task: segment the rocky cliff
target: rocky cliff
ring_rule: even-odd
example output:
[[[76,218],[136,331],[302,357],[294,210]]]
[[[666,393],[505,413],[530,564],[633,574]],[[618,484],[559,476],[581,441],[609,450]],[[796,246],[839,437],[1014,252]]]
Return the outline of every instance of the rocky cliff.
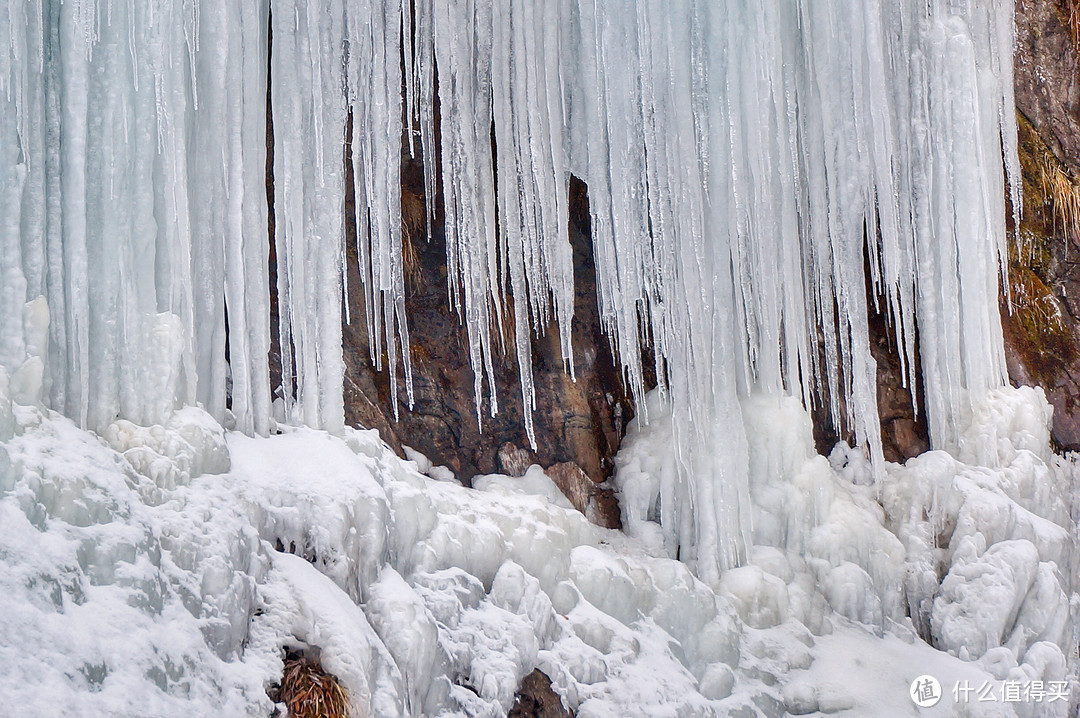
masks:
[[[1020,155],[1023,178],[1023,211],[1017,241],[1010,252],[1009,285],[1001,303],[1010,375],[1015,384],[1042,385],[1055,410],[1053,437],[1062,448],[1080,449],[1080,185],[1080,63],[1077,52],[1080,26],[1077,0],[1018,0],[1016,7],[1017,48],[1015,59],[1015,90],[1020,133]]]

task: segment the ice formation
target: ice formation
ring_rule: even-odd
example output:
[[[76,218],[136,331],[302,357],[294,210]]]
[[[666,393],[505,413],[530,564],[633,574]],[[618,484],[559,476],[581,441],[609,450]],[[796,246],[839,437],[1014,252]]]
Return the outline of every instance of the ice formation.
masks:
[[[0,686],[0,704],[43,715],[268,715],[273,707],[264,689],[282,674],[282,646],[313,651],[347,689],[359,716],[504,716],[523,677],[538,667],[577,716],[780,716],[811,713],[910,716],[908,684],[927,671],[948,687],[963,681],[1000,692],[1008,681],[1066,685],[1075,672],[1069,600],[1077,567],[1075,528],[1061,497],[1075,488],[1076,465],[1045,451],[1047,405],[1039,390],[999,391],[972,420],[967,436],[995,449],[989,460],[933,452],[883,472],[881,503],[874,496],[870,467],[857,451],[839,450],[830,460],[812,453],[808,417],[795,399],[755,401],[746,412],[754,443],[750,488],[757,518],[746,565],[725,571],[714,588],[669,556],[649,507],[634,504],[633,482],[659,480],[675,456],[663,421],[635,427],[619,458],[629,535],[592,526],[579,512],[520,491],[550,492],[536,472],[517,487],[503,476],[483,491],[425,477],[416,463],[397,458],[374,432],[345,429],[342,436],[296,427],[266,438],[225,431],[201,409],[176,410],[163,425],[142,426],[118,419],[97,436],[40,407],[10,401],[11,385],[0,371],[0,659],[11,674]],[[965,705],[948,693],[932,715],[1068,716],[1069,700]]]
[[[601,315],[640,405],[644,392],[639,343],[654,346],[659,379],[672,397],[681,481],[665,485],[667,530],[706,579],[745,559],[750,520],[746,434],[739,402],[755,392],[828,402],[881,467],[872,361],[868,351],[864,255],[875,294],[883,297],[910,375],[917,329],[933,445],[956,452],[961,417],[1005,376],[996,299],[1004,247],[1005,173],[1018,208],[1011,86],[1012,3],[765,2],[610,3],[596,0],[495,3],[250,0],[226,4],[176,0],[135,3],[8,0],[0,25],[7,44],[0,63],[0,200],[3,204],[0,362],[10,373],[41,374],[47,404],[97,430],[117,418],[160,423],[174,407],[200,403],[221,422],[229,405],[239,429],[265,435],[271,415],[267,360],[272,331],[282,347],[278,418],[339,431],[343,424],[341,339],[346,137],[354,182],[358,252],[373,359],[411,387],[401,251],[398,163],[402,130],[425,161],[429,209],[441,178],[451,299],[469,334],[477,407],[498,408],[490,367],[493,328],[511,314],[528,425],[533,398],[530,335],[557,327],[568,362],[574,269],[566,234],[568,177],[573,172],[588,183]],[[273,216],[279,322],[271,329],[265,176],[268,93],[273,117]],[[45,296],[50,320],[47,342],[22,320],[23,305]],[[22,366],[33,353],[43,366]]]
[[[880,467],[874,371],[867,338],[864,255],[874,290],[884,296],[910,373],[917,326],[933,445],[954,451],[967,405],[1005,380],[996,297],[1006,236],[1003,155],[1017,197],[1012,85],[1011,3],[634,3],[599,2],[448,6],[419,3],[420,19],[431,13],[440,82],[442,165],[452,286],[464,296],[479,395],[490,308],[476,297],[490,294],[496,310],[510,285],[525,405],[531,404],[529,329],[543,330],[552,315],[565,336],[572,289],[563,233],[568,172],[587,181],[602,321],[612,337],[640,406],[644,392],[638,345],[644,341],[656,348],[657,374],[672,396],[681,481],[665,483],[666,521],[685,558],[710,580],[744,557],[750,525],[741,399],[754,392],[828,398],[835,415],[844,399],[847,421]],[[431,123],[430,108],[420,99],[421,128]]]
[[[1066,497],[1074,493],[1075,465],[1048,452],[1049,408],[1038,390],[1006,390],[997,298],[1005,245],[1006,187],[1019,208],[1012,89],[1011,2],[713,2],[297,0],[0,0],[0,468],[0,662],[19,673],[0,687],[1,702],[45,714],[59,702],[77,713],[266,715],[284,644],[316,649],[366,715],[501,715],[524,675],[539,666],[577,715],[778,715],[801,712],[906,713],[908,681],[928,667],[948,680],[1065,682],[1075,675],[1076,527]],[[442,185],[450,297],[468,332],[477,407],[498,408],[491,375],[492,331],[512,324],[526,409],[532,405],[530,336],[558,330],[568,365],[574,275],[566,232],[569,173],[587,181],[602,319],[642,412],[616,462],[627,536],[598,529],[560,503],[543,471],[479,480],[486,492],[463,488],[443,469],[400,461],[372,434],[343,426],[341,320],[367,323],[374,360],[410,388],[399,207],[401,132],[425,162],[429,212]],[[917,332],[933,451],[900,467],[882,462],[866,316],[881,296],[911,381]],[[343,317],[346,162],[351,162],[364,317]],[[824,400],[860,441],[825,458],[814,453],[806,405]],[[1064,703],[999,705],[997,715],[1065,715]],[[639,346],[652,345],[661,389],[646,396]],[[267,208],[267,96],[273,119],[273,209]],[[274,337],[281,347],[282,385],[270,387],[267,356]],[[277,270],[278,325],[271,328],[270,249]],[[876,654],[865,666],[844,662],[854,652]]]

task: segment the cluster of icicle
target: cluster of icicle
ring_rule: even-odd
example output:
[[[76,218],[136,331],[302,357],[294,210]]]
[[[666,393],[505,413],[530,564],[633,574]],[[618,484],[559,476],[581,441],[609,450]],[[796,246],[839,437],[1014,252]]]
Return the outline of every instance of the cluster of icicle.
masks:
[[[640,344],[654,346],[659,378],[672,402],[684,476],[661,490],[664,528],[706,579],[739,560],[747,527],[745,437],[739,399],[755,392],[827,401],[880,463],[874,363],[869,353],[867,282],[885,302],[911,382],[916,330],[933,444],[950,450],[969,398],[1003,382],[1004,364],[997,299],[1005,250],[1005,174],[1019,208],[1012,85],[1013,7],[1009,0],[846,1],[486,0],[0,0],[0,247],[0,366],[42,378],[47,404],[94,428],[120,415],[144,424],[159,420],[175,405],[200,402],[220,420],[230,405],[239,429],[264,434],[273,412],[267,357],[274,334],[283,346],[279,417],[333,430],[342,426],[342,354],[345,158],[353,162],[358,258],[374,360],[404,379],[410,396],[399,204],[402,132],[425,162],[429,212],[441,171],[450,297],[468,332],[478,405],[497,406],[492,377],[493,332],[512,313],[525,408],[533,406],[530,334],[558,330],[569,372],[574,279],[567,229],[569,173],[588,183],[600,310],[635,396],[645,393]],[[44,364],[27,366],[34,339],[23,330],[23,303],[45,296],[51,320]],[[271,328],[268,219],[273,214],[279,324]],[[272,210],[266,186],[268,94],[273,114]]]

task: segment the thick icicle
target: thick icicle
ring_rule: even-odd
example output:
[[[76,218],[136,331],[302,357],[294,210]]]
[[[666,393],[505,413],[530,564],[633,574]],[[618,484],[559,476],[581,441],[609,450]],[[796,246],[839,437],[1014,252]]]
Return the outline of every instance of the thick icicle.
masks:
[[[651,344],[662,389],[671,403],[682,474],[661,487],[660,511],[668,545],[712,580],[742,557],[749,521],[743,404],[750,395],[823,400],[881,466],[874,363],[869,353],[868,310],[877,306],[892,320],[909,381],[914,381],[916,331],[933,445],[960,452],[966,413],[1006,376],[996,298],[1004,269],[1006,176],[1014,210],[1020,206],[1011,78],[1012,18],[1009,1],[689,2],[590,0],[374,0],[250,0],[224,5],[191,0],[105,1],[18,0],[0,14],[0,251],[0,366],[55,407],[95,428],[121,415],[148,424],[176,405],[200,401],[220,420],[230,408],[244,432],[269,428],[267,240],[263,189],[266,81],[270,80],[274,119],[274,199],[284,414],[291,419],[337,431],[343,425],[344,137],[350,119],[358,252],[373,361],[397,378],[399,357],[411,400],[409,344],[404,299],[399,164],[404,127],[420,137],[429,215],[442,178],[450,300],[467,327],[477,409],[498,410],[491,363],[499,332],[512,323],[529,435],[533,397],[530,341],[538,333],[558,330],[568,370],[574,293],[567,223],[569,173],[588,182],[600,314],[641,410],[645,384],[640,345]],[[49,349],[42,348],[43,312],[38,295],[48,301]],[[268,17],[272,17],[273,53],[267,76]]]
[[[588,182],[601,315],[624,364],[626,380],[640,402],[644,386],[638,346],[650,341],[671,401],[683,468],[681,481],[663,489],[662,516],[672,548],[696,560],[703,576],[738,561],[746,532],[746,474],[740,398],[752,393],[800,395],[807,404],[827,394],[834,417],[853,430],[878,467],[882,462],[867,314],[882,294],[911,382],[916,325],[919,332],[934,445],[957,450],[957,427],[974,399],[1005,379],[996,296],[1004,248],[1003,147],[1012,191],[1017,193],[1014,122],[1011,117],[1011,13],[1009,5],[858,3],[619,3],[585,0],[541,3],[420,2],[418,29],[432,25],[439,83],[450,280],[467,322],[479,404],[492,320],[512,298],[526,410],[531,406],[528,331],[543,331],[550,310],[565,331],[560,268],[566,239],[561,225],[552,231],[547,212],[562,222],[563,167]],[[429,98],[419,97],[422,134],[434,115]],[[545,17],[560,33],[536,41]],[[418,53],[413,78],[430,71]]]
[[[342,159],[346,119],[344,6],[339,0],[320,4],[276,0],[273,5],[272,105],[275,121],[275,219],[281,316],[287,326],[281,337],[282,355],[292,353],[295,374],[282,376],[286,403],[291,403],[291,383],[295,380],[297,393],[288,418],[335,431],[343,425],[343,386],[344,366],[341,347],[341,318],[344,241],[344,169]]]

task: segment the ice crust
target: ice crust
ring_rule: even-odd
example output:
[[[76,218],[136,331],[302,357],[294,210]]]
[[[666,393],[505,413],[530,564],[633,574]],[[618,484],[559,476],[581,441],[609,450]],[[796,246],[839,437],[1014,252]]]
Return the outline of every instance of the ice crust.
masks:
[[[13,403],[3,380],[0,471],[0,659],[16,673],[0,686],[2,703],[49,715],[266,715],[272,707],[264,689],[281,674],[283,646],[310,651],[343,682],[361,715],[504,716],[524,675],[539,667],[578,716],[772,716],[819,711],[856,716],[908,715],[907,683],[928,671],[943,681],[1073,680],[1075,525],[1058,497],[1073,481],[1074,461],[1030,450],[1045,433],[1049,407],[1038,389],[1001,390],[976,415],[969,436],[997,436],[996,467],[967,464],[938,451],[887,469],[877,497],[868,464],[843,465],[843,446],[830,460],[813,454],[808,418],[797,399],[748,401],[748,435],[757,437],[750,485],[756,519],[749,561],[709,586],[671,556],[655,520],[661,482],[642,467],[664,467],[662,403],[653,396],[653,421],[633,428],[619,456],[617,476],[630,536],[596,527],[575,511],[524,492],[537,477],[511,491],[495,481],[484,491],[430,479],[390,452],[373,431],[346,430],[343,436],[288,426],[266,439],[225,431],[199,408],[176,411],[166,424],[143,427],[119,419],[98,437],[39,407]],[[1068,703],[1003,705],[970,715],[1065,716]],[[957,715],[948,695],[935,715]]]

